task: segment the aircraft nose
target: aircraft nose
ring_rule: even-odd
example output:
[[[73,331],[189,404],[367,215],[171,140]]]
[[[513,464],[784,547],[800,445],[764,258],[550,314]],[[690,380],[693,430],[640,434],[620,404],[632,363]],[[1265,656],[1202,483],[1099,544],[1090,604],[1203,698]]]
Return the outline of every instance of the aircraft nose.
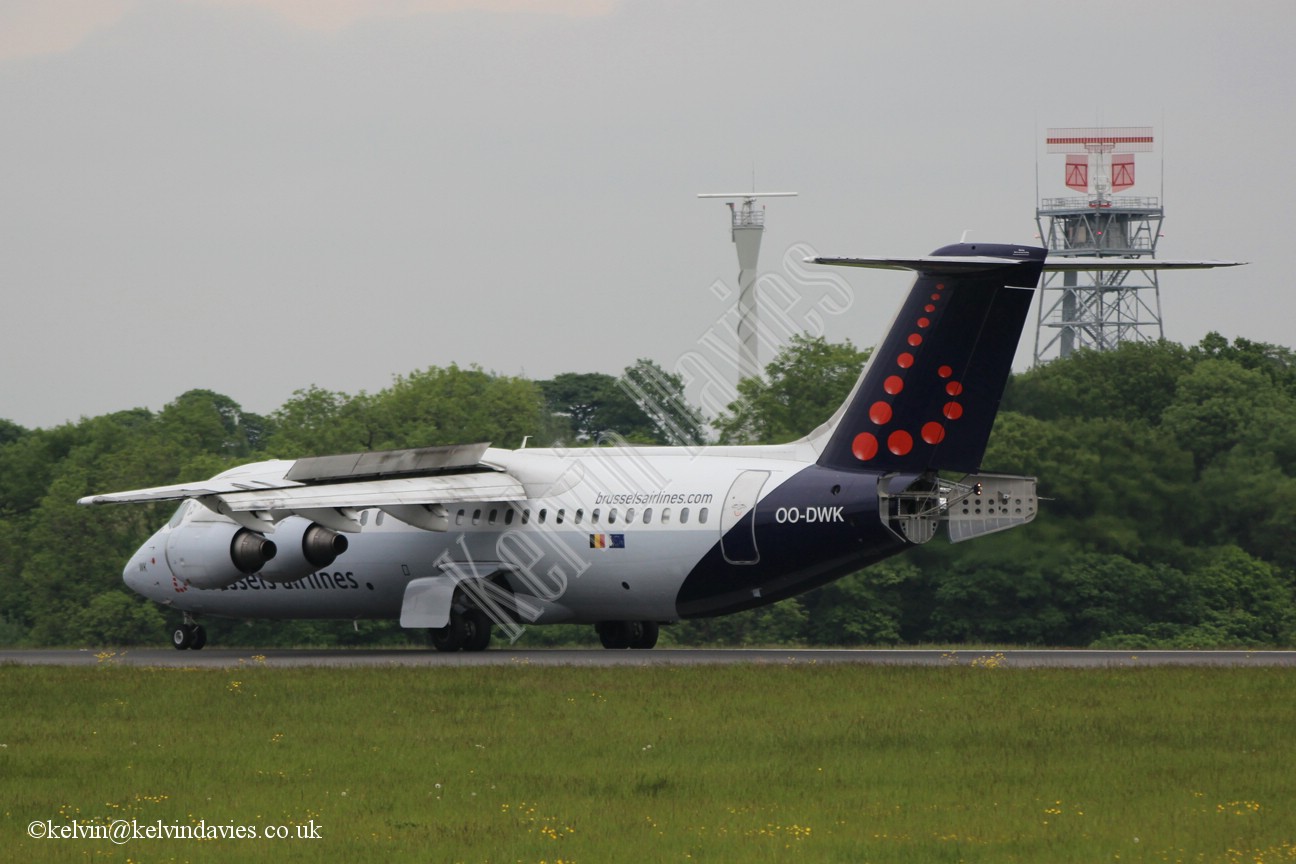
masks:
[[[122,576],[124,584],[137,593],[148,596],[165,580],[170,579],[170,570],[161,552],[162,548],[160,537],[162,532],[158,532],[136,551],[123,569]]]
[[[138,553],[130,559],[122,572],[122,576],[124,584],[134,591],[139,592],[141,589],[139,577],[141,569]]]

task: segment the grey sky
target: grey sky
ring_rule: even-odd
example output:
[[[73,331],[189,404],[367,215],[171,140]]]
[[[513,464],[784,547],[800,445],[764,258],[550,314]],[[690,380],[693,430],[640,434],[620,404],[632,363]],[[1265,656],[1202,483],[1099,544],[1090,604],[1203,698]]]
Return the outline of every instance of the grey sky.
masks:
[[[1139,155],[1136,194],[1165,196],[1164,257],[1226,257],[1254,262],[1241,270],[1166,275],[1161,286],[1167,337],[1193,344],[1209,331],[1292,346],[1296,299],[1279,269],[1290,233],[1284,213],[1293,200],[1296,12],[1287,0],[1225,4],[980,2],[974,3],[734,2],[307,0],[7,0],[0,7],[0,283],[0,416],[34,428],[138,406],[157,409],[189,388],[210,388],[265,413],[308,384],[351,393],[387,387],[393,375],[454,362],[540,379],[565,371],[619,371],[642,355],[671,368],[702,355],[727,374],[706,336],[719,331],[737,268],[723,204],[694,196],[751,187],[795,191],[800,198],[770,201],[761,268],[804,293],[790,320],[810,324],[826,286],[782,271],[783,253],[795,244],[836,255],[922,254],[960,237],[1013,243],[1033,240],[1037,160],[1041,195],[1064,195],[1062,157],[1042,154],[1046,127],[1153,125],[1158,151]],[[840,272],[854,298],[847,310],[821,315],[829,339],[874,343],[909,283],[903,274]],[[1024,368],[1033,342],[1034,312],[1017,363]]]

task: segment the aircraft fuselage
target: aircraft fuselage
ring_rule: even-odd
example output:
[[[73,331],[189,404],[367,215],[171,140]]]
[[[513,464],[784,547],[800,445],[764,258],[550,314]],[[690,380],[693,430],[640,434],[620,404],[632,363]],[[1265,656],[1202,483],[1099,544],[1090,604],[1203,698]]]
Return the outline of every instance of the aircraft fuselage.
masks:
[[[273,581],[252,573],[219,588],[199,588],[174,573],[167,556],[172,533],[187,531],[196,522],[231,521],[187,501],[170,524],[157,532],[127,564],[123,577],[132,590],[184,612],[233,617],[300,618],[398,618],[411,579],[448,575],[467,581],[492,577],[500,591],[519,599],[522,623],[586,623],[634,618],[667,622],[740,610],[791,596],[912,546],[879,519],[878,473],[839,471],[769,454],[769,448],[734,448],[672,448],[488,451],[487,458],[537,493],[522,500],[468,502],[447,512],[448,530],[428,531],[409,526],[376,508],[359,511],[360,531],[349,533],[349,548],[330,565],[289,581]]]

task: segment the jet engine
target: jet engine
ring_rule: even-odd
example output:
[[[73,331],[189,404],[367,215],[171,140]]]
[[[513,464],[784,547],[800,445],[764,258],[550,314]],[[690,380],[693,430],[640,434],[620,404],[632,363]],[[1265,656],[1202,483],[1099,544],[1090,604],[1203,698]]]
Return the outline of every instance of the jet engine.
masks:
[[[321,525],[293,515],[285,519],[276,526],[273,536],[278,553],[259,570],[258,577],[270,582],[292,582],[330,565],[348,548],[348,540],[344,535]]]
[[[200,589],[219,589],[261,569],[276,556],[276,544],[260,534],[226,521],[190,521],[169,532],[166,543],[166,560],[174,576],[186,583]]]

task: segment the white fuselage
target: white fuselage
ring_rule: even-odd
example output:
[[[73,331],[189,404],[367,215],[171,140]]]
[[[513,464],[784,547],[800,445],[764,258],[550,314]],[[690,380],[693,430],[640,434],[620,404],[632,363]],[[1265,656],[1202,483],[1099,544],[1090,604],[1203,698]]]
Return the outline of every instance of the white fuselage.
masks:
[[[125,567],[124,580],[136,592],[182,611],[232,617],[279,618],[399,618],[406,586],[414,579],[447,574],[471,580],[498,573],[521,602],[522,616],[536,623],[585,622],[631,618],[670,621],[678,620],[677,598],[684,580],[747,512],[810,463],[792,448],[623,448],[488,451],[486,461],[520,480],[528,495],[524,500],[464,503],[448,510],[448,531],[429,531],[409,526],[377,508],[359,511],[360,531],[348,534],[349,548],[332,565],[289,582],[267,581],[254,573],[222,588],[201,589],[176,577],[167,561],[168,534],[200,521],[226,520],[193,501],[183,503],[175,518],[147,541]],[[782,522],[833,518],[827,497]],[[735,479],[755,470],[764,482],[736,488]]]

